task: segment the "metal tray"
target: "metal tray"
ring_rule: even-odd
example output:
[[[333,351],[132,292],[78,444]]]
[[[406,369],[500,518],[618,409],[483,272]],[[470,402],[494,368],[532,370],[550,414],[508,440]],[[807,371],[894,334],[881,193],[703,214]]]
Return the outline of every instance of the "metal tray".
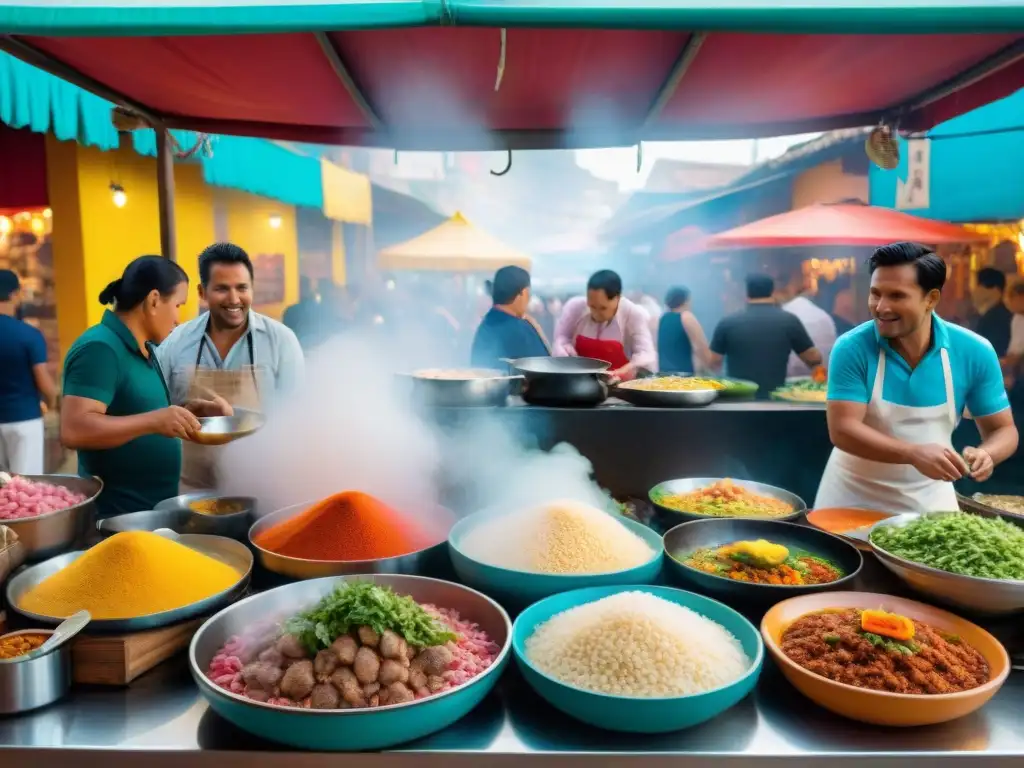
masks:
[[[512,635],[511,621],[505,610],[487,596],[459,584],[414,576],[377,574],[349,577],[355,581],[371,581],[420,602],[455,610],[463,618],[478,624],[501,649],[493,665],[466,683],[451,690],[413,702],[373,708],[323,710],[279,707],[254,701],[217,686],[205,675],[213,656],[232,637],[242,635],[260,625],[273,624],[312,606],[346,578],[327,578],[290,584],[251,597],[225,609],[210,619],[194,634],[189,650],[189,665],[198,688],[213,710],[246,731],[296,747],[315,750],[359,750],[382,749],[441,730],[470,712],[493,688],[509,660]]]
[[[396,557],[367,560],[337,561],[327,560],[312,560],[282,555],[260,547],[255,540],[266,529],[302,513],[316,502],[306,502],[278,510],[262,518],[252,525],[248,534],[248,540],[261,566],[271,572],[294,579],[316,579],[325,577],[355,574],[397,574],[420,575],[436,572],[439,566],[446,566],[448,557],[447,532],[439,542],[419,551]],[[457,521],[456,515],[447,509],[439,508],[449,519],[448,532]]]
[[[89,625],[89,632],[135,632],[159,628],[211,613],[233,602],[245,593],[251,578],[253,555],[244,544],[219,536],[185,534],[177,537],[177,542],[234,567],[242,576],[234,586],[213,596],[180,608],[128,619],[93,619]],[[22,596],[30,589],[68,565],[82,555],[83,550],[64,554],[24,569],[9,580],[6,589],[6,601],[11,610],[39,625],[56,627],[65,617],[46,616],[19,609],[18,604]]]
[[[678,510],[661,505],[655,498],[661,493],[690,493],[727,478],[684,478],[665,481],[654,486],[649,492],[649,498],[659,512],[670,520],[674,518],[678,523],[680,517],[688,520],[731,519],[792,521],[804,515],[808,507],[802,498],[784,489],[758,482],[737,478],[729,478],[735,483],[757,494],[777,499],[793,506],[794,512],[780,517],[763,517],[733,518],[713,516]]]

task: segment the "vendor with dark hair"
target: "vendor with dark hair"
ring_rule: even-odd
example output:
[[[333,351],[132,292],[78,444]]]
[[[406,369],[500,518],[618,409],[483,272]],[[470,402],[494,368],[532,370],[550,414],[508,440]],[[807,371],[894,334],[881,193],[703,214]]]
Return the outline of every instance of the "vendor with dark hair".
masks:
[[[979,270],[976,275],[974,287],[971,292],[972,303],[978,315],[973,328],[977,333],[990,342],[1000,358],[1005,357],[1009,349],[1013,314],[1005,303],[1007,280],[1006,275],[998,269],[987,267]]]
[[[177,325],[179,308],[187,301],[188,277],[175,262],[158,256],[142,256],[129,264],[120,278],[110,283],[100,294],[99,301],[114,308],[105,312],[100,323],[88,329],[71,346],[64,361],[63,398],[60,431],[62,444],[78,452],[78,471],[81,476],[99,476],[105,485],[97,503],[99,517],[150,509],[162,500],[177,494],[181,457],[180,440],[190,438],[200,427],[195,414],[186,408],[173,405],[156,361],[153,346],[163,341]]]
[[[690,309],[691,292],[687,287],[675,286],[668,291],[665,301],[668,310],[661,316],[658,327],[657,344],[660,370],[664,372],[692,373],[707,366],[709,359],[709,351],[708,342],[701,325]]]
[[[630,379],[640,370],[657,371],[657,357],[646,311],[622,296],[622,281],[618,274],[610,270],[602,270],[593,274],[588,281],[586,297],[573,297],[564,306],[555,329],[554,354],[558,356],[577,356],[601,360],[611,365],[611,374],[620,379]]]
[[[946,263],[929,248],[912,243],[898,243],[878,248],[869,260],[870,284],[869,310],[874,318],[839,338],[832,352],[828,386],[827,422],[834,447],[819,488],[815,507],[863,507],[903,512],[925,512],[958,509],[953,482],[967,475],[978,482],[989,479],[995,466],[1014,454],[1018,440],[998,358],[991,344],[970,330],[945,322],[935,312],[946,278]],[[966,408],[977,423],[982,444],[955,452],[951,436]]]
[[[167,380],[173,402],[183,404],[196,400],[211,402],[211,411],[201,415],[230,414],[235,407],[263,410],[274,395],[294,391],[304,374],[304,357],[295,333],[280,322],[252,310],[254,269],[246,250],[232,243],[217,243],[206,248],[199,256],[199,295],[210,310],[178,328],[158,349],[158,361]],[[216,488],[216,458],[220,449],[186,443],[183,457],[182,492]]]
[[[471,364],[475,367],[494,369],[505,369],[503,358],[513,359],[536,356],[547,356],[549,352],[536,327],[525,318],[530,299],[530,275],[526,270],[516,266],[507,266],[498,270],[490,283],[493,305],[483,318],[475,333],[471,350]]]

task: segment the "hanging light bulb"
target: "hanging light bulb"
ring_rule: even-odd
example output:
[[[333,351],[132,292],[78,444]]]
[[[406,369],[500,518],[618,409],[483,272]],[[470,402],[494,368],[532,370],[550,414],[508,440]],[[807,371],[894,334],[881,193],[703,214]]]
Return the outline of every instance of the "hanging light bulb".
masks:
[[[48,207],[42,211],[42,216],[47,219],[53,218],[52,217],[52,209]]]
[[[45,226],[43,218],[36,216],[34,216],[31,221],[31,229],[34,234],[38,235],[42,235],[45,229]]]
[[[127,202],[127,196],[124,188],[120,185],[115,183],[111,183],[109,188],[111,192],[113,204],[118,208],[123,208]]]
[[[10,218],[6,216],[0,216],[0,235],[4,235],[9,234],[12,230],[13,226],[12,222]]]
[[[277,214],[271,214],[268,219],[269,226],[273,229],[279,229],[282,224],[282,217]]]

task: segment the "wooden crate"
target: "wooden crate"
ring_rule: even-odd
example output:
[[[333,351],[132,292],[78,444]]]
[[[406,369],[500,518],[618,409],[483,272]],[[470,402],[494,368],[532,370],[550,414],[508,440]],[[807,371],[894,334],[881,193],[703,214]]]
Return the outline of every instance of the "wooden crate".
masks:
[[[193,635],[202,623],[200,619],[168,627],[137,633],[118,635],[86,635],[74,641],[72,649],[74,683],[87,684],[123,686],[188,647]]]

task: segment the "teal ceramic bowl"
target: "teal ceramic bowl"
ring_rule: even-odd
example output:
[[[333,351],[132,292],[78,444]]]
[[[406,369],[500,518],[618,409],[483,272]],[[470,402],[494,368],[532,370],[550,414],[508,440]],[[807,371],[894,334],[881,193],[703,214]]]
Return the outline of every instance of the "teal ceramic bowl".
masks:
[[[448,542],[450,555],[455,572],[461,582],[488,595],[509,608],[518,610],[547,597],[572,590],[590,587],[631,584],[641,585],[653,583],[660,574],[664,557],[663,541],[657,533],[645,525],[623,517],[616,517],[626,528],[640,537],[650,546],[654,554],[648,562],[631,569],[598,574],[576,575],[550,574],[513,570],[487,564],[474,559],[463,551],[461,544],[468,533],[493,513],[479,513],[460,520],[450,531]]]
[[[297,748],[320,751],[354,751],[386,749],[444,729],[473,710],[493,688],[510,658],[511,622],[506,612],[491,599],[462,585],[417,576],[368,574],[302,581],[260,593],[228,607],[208,620],[195,634],[189,648],[190,671],[202,695],[217,714],[249,733]],[[276,622],[316,603],[342,580],[372,581],[421,602],[455,610],[462,618],[477,623],[502,650],[490,667],[464,684],[446,692],[405,704],[373,708],[324,710],[285,708],[254,701],[216,685],[206,674],[212,659],[228,640]]]
[[[764,645],[758,630],[739,613],[719,602],[697,594],[668,587],[640,586],[614,586],[583,589],[553,596],[531,606],[518,616],[513,626],[513,650],[517,665],[530,686],[551,705],[570,716],[590,725],[606,730],[636,733],[665,733],[684,729],[712,719],[741,701],[755,687],[763,665]],[[734,682],[713,690],[689,696],[662,698],[621,697],[592,692],[560,682],[535,668],[525,656],[526,642],[538,626],[554,616],[569,609],[626,591],[642,591],[685,607],[721,625],[736,637],[751,662],[745,674]]]

